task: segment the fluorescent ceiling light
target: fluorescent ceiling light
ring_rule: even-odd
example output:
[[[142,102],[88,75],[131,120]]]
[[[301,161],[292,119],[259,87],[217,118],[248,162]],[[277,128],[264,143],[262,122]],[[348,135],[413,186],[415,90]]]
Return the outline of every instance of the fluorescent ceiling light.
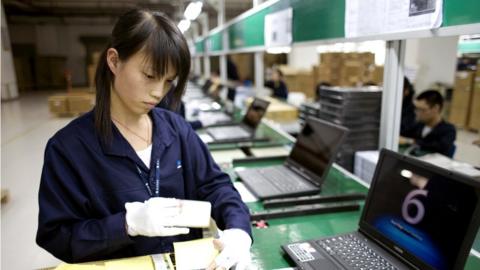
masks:
[[[191,21],[195,20],[200,14],[202,10],[203,3],[201,1],[197,1],[195,2],[190,2],[186,9],[184,13],[185,18]]]
[[[184,19],[179,22],[178,27],[181,31],[183,33],[187,30],[189,29],[190,25],[191,24],[189,20],[185,19]]]

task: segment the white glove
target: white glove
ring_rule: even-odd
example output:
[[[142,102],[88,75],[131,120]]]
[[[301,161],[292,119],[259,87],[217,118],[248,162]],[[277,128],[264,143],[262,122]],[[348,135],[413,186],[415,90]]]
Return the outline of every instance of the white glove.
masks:
[[[211,264],[207,269],[209,270],[218,269],[229,269],[235,265],[235,270],[240,270],[247,269],[251,263],[250,248],[252,241],[249,235],[244,231],[240,229],[228,229],[224,231],[219,239],[215,239],[214,242],[215,247],[220,250],[220,253]]]
[[[175,219],[179,214],[181,210],[181,204],[180,200],[168,198],[155,197],[150,199],[144,203],[138,202],[125,203],[126,213],[127,232],[131,236],[135,236],[139,235],[152,237],[159,236],[172,236],[182,234],[189,234],[189,228],[179,227],[175,227]]]

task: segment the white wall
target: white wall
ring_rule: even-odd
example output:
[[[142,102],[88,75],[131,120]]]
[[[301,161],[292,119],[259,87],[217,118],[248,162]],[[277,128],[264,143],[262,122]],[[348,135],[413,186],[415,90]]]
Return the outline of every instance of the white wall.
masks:
[[[18,97],[18,90],[17,83],[14,66],[10,40],[8,39],[9,33],[6,21],[4,12],[3,5],[1,5],[1,23],[2,39],[5,35],[8,38],[2,41],[1,47],[1,100],[6,100]]]
[[[319,56],[316,49],[317,46],[292,46],[291,52],[287,56],[289,66],[299,69],[311,69],[315,65],[319,65]]]
[[[429,88],[434,82],[441,82],[447,84],[453,84],[454,80],[454,74],[456,69],[457,49],[458,39],[457,35],[452,37],[431,38],[407,40],[405,63],[407,70],[415,70],[416,72],[415,79],[413,80],[417,93],[419,93]]]
[[[12,43],[24,44],[26,43],[35,44],[38,55],[47,56],[63,56],[67,57],[66,67],[72,72],[72,81],[73,85],[87,85],[86,70],[86,49],[80,41],[80,36],[110,36],[113,25],[61,25],[45,24],[43,25],[11,25],[11,37]]]

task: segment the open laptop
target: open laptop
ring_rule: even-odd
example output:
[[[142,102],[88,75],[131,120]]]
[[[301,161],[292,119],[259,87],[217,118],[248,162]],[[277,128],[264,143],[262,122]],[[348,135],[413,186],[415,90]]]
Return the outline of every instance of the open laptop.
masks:
[[[359,224],[358,231],[337,236],[299,242],[283,245],[282,249],[293,259],[300,269],[449,269],[463,269],[466,260],[478,229],[480,221],[480,182],[467,176],[454,173],[411,157],[404,156],[388,150],[382,150]]]
[[[266,199],[313,194],[320,192],[320,188],[327,174],[341,144],[345,138],[348,131],[346,128],[312,117],[308,117],[302,130],[298,136],[295,144],[284,164],[279,166],[268,167],[249,169],[236,171],[237,174],[247,187],[260,199]]]
[[[216,142],[236,142],[248,140],[252,139],[255,135],[255,131],[261,120],[265,114],[270,103],[268,101],[258,98],[254,98],[247,111],[241,123],[215,127],[207,128],[206,131],[213,139]]]

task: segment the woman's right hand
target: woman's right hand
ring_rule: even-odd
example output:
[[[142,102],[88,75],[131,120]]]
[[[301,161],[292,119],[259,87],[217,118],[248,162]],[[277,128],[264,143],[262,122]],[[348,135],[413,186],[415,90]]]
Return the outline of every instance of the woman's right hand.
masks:
[[[176,219],[181,211],[181,201],[173,198],[158,198],[152,198],[145,202],[130,202],[125,204],[126,212],[126,221],[127,231],[130,236],[135,236],[139,235],[152,237],[163,236],[172,236],[182,234],[188,234],[190,229],[183,227],[175,227]]]

